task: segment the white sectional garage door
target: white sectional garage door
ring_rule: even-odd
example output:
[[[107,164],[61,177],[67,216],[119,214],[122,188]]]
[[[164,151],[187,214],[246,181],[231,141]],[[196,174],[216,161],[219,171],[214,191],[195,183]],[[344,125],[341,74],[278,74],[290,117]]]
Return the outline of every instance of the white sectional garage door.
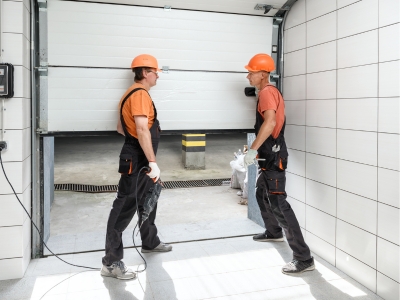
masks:
[[[158,59],[160,66],[169,66],[169,72],[161,73],[157,85],[149,91],[157,107],[162,130],[205,130],[248,129],[253,127],[255,100],[244,96],[243,89],[248,85],[244,66],[255,53],[264,52],[269,53],[271,48],[272,18],[244,15],[204,12],[173,9],[169,11],[161,8],[142,7],[125,5],[60,1],[54,0],[48,2],[48,17],[49,97],[48,101],[49,117],[48,132],[91,131],[104,131],[115,130],[118,116],[117,107],[121,96],[133,82],[133,75],[130,69],[130,63],[137,54],[146,53],[153,55]]]

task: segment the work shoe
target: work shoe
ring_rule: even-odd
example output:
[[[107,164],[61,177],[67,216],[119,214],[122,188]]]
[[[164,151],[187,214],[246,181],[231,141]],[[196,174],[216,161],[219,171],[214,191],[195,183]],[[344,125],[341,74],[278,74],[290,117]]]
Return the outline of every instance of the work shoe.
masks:
[[[162,242],[160,242],[160,244],[156,247],[155,248],[150,250],[146,249],[143,249],[143,246],[141,250],[142,253],[159,252],[167,252],[172,250],[172,246],[168,244],[166,244]]]
[[[280,242],[284,241],[283,235],[282,237],[273,237],[269,235],[264,233],[261,233],[254,236],[253,235],[253,239],[254,241],[263,242]]]
[[[315,266],[313,257],[312,257],[308,260],[304,261],[300,261],[296,259],[294,259],[283,267],[282,269],[282,273],[291,275],[292,274],[298,274],[302,273],[306,271],[311,271],[315,269]]]
[[[118,279],[125,280],[135,279],[138,275],[130,269],[126,267],[124,263],[122,261],[118,261],[116,262],[115,262],[110,266],[103,265],[102,269],[101,270],[101,275],[107,277],[113,277]]]

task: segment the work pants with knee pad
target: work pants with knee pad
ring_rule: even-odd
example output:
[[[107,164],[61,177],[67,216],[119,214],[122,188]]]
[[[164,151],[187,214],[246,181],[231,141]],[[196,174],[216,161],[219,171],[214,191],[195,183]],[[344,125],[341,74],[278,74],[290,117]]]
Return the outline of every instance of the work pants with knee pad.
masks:
[[[123,257],[123,250],[122,233],[127,227],[131,221],[137,209],[139,210],[139,224],[141,224],[141,216],[144,209],[143,206],[146,194],[150,188],[154,183],[150,177],[143,171],[139,173],[140,169],[145,166],[148,166],[148,162],[143,152],[138,143],[136,144],[125,144],[122,149],[121,155],[129,155],[132,157],[131,174],[123,174],[120,179],[116,198],[113,203],[107,225],[105,250],[107,254],[102,258],[103,265],[110,265],[114,262],[121,260]],[[156,217],[157,205],[150,214],[148,219],[141,225],[140,231],[142,243],[142,248],[149,250],[155,248],[160,244],[160,240],[157,234],[157,228],[154,222]]]
[[[289,245],[293,252],[293,258],[303,261],[311,258],[310,250],[305,242],[298,222],[294,212],[286,199],[287,195],[285,191],[285,171],[266,170],[262,170],[257,181],[257,186],[256,197],[266,229],[266,233],[277,238],[282,236],[282,228],[283,228]]]

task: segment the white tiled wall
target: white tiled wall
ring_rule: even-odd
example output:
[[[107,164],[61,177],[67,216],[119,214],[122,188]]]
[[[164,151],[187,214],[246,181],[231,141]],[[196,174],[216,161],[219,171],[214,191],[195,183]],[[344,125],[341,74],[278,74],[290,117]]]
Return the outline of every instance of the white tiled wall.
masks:
[[[286,43],[284,61],[284,95],[287,105],[286,109],[287,123],[300,127],[290,128],[286,138],[289,150],[287,190],[289,197],[296,199],[295,206],[301,201],[305,206],[305,216],[301,206],[301,221],[305,222],[306,240],[312,250],[385,299],[399,299],[399,272],[400,238],[399,220],[400,208],[400,109],[400,54],[399,47],[400,9],[398,0],[342,0],[332,1],[298,0],[289,14],[285,27]]]
[[[2,47],[4,51],[3,61],[14,65],[15,73],[14,98],[5,100],[5,106],[4,127],[5,131],[4,138],[8,144],[8,149],[1,153],[7,175],[20,199],[29,213],[31,209],[31,130],[30,126],[31,112],[31,104],[30,97],[31,93],[30,80],[30,14],[29,1],[3,0],[3,42]],[[31,257],[31,224],[29,219],[18,202],[1,171],[0,174],[0,268],[8,272],[0,272],[0,280],[23,277]]]

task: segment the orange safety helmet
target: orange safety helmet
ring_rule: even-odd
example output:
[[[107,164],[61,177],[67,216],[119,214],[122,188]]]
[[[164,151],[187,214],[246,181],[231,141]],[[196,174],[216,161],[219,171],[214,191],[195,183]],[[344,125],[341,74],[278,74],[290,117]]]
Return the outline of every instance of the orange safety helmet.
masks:
[[[131,64],[131,68],[144,67],[154,68],[158,70],[156,71],[162,71],[162,70],[158,68],[158,64],[157,60],[154,56],[147,54],[143,54],[136,56],[133,60]]]
[[[275,66],[274,61],[271,56],[267,55],[269,54],[259,53],[261,54],[257,54],[250,59],[249,63],[244,67],[251,72],[265,71],[269,73],[275,70]]]

